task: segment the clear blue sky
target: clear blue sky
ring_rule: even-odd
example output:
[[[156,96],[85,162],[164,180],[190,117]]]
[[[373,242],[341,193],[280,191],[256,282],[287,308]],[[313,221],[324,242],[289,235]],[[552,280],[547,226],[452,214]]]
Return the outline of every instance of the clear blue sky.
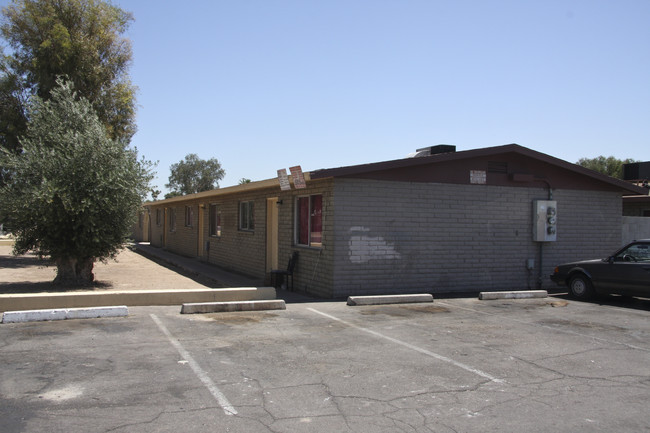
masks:
[[[310,0],[288,1],[264,0],[196,0],[181,2],[145,0],[114,0],[115,4],[134,14],[135,20],[127,35],[133,42],[134,54],[131,76],[138,88],[138,132],[132,141],[144,157],[159,161],[157,184],[164,192],[171,165],[193,152],[205,159],[216,157],[227,172],[221,187],[237,184],[241,177],[259,180],[275,177],[278,169],[300,164],[305,171],[401,158],[418,148],[439,144],[453,144],[462,150],[514,143],[572,162],[601,155],[650,161],[650,0],[444,0]]]

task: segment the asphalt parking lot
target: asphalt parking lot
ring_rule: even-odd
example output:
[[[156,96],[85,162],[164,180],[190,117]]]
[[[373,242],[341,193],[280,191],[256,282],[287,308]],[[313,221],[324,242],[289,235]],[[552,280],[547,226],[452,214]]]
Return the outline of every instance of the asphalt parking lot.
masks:
[[[474,299],[440,299],[431,304],[416,304],[350,307],[340,302],[294,303],[283,311],[181,315],[178,307],[131,307],[129,317],[119,318],[0,324],[0,415],[3,432],[494,432],[612,432],[650,431],[650,304],[641,300],[589,304],[548,297],[544,299],[481,301]]]

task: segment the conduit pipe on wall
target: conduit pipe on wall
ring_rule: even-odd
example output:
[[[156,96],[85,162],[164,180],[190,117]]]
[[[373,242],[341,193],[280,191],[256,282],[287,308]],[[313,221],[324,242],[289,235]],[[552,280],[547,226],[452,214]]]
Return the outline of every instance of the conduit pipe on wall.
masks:
[[[553,191],[551,183],[545,178],[535,178],[535,181],[537,181],[545,183],[548,187],[548,200],[553,200]]]
[[[543,257],[544,248],[543,250],[544,243],[539,241],[539,266],[537,284],[537,289],[542,289],[543,283]],[[553,200],[553,191],[551,183],[545,178],[536,178],[533,180],[545,183],[548,187],[548,200]]]

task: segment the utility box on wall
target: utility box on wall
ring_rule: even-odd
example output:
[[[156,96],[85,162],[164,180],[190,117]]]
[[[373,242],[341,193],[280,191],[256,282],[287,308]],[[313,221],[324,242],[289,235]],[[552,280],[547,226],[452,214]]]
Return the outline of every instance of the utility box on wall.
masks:
[[[537,200],[533,202],[533,241],[540,242],[553,242],[557,240],[557,202],[554,200]]]

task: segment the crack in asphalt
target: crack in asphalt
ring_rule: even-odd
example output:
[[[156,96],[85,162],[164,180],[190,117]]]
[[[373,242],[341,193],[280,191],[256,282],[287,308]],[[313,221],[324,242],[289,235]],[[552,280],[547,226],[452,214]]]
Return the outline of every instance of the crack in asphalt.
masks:
[[[650,352],[650,348],[647,348],[618,341],[610,340],[600,337],[586,334],[554,326],[540,322],[532,322],[516,319],[509,317],[503,317],[503,315],[460,306],[438,301],[438,303],[445,305],[451,308],[455,308],[463,310],[499,318],[501,320],[507,320],[524,325],[548,329],[559,332],[591,339],[609,344],[621,345],[632,349]]]

